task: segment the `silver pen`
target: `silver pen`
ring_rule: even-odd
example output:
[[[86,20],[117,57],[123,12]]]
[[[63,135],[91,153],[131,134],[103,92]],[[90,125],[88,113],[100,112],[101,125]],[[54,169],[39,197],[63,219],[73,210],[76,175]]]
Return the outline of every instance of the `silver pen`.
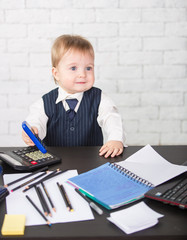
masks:
[[[100,215],[104,214],[103,213],[103,212],[96,204],[91,201],[80,191],[78,190],[80,189],[75,188],[75,191],[83,198],[89,203],[90,207],[94,210]]]

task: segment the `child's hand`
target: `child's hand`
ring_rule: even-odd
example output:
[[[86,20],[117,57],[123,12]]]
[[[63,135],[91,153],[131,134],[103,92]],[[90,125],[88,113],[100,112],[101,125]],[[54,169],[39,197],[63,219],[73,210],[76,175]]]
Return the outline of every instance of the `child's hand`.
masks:
[[[26,144],[30,146],[34,146],[35,145],[28,135],[26,134],[24,130],[22,130],[22,138]],[[38,135],[38,129],[36,127],[32,127],[32,132],[36,135]]]
[[[112,141],[109,141],[105,144],[103,145],[99,151],[100,152],[99,155],[102,156],[104,155],[105,158],[110,157],[108,156],[114,157],[120,155],[123,151],[123,143],[120,141],[116,141],[110,140]]]

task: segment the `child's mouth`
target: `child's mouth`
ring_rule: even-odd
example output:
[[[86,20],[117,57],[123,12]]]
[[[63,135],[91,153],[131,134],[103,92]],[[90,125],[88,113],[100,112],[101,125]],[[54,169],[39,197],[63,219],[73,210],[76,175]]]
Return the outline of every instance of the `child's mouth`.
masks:
[[[85,84],[87,82],[78,82],[75,84]]]

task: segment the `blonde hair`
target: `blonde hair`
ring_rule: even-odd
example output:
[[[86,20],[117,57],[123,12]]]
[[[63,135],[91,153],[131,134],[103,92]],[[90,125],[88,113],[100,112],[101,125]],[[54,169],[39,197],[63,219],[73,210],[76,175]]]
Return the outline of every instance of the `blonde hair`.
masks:
[[[51,57],[52,67],[57,67],[59,62],[61,59],[69,49],[77,50],[84,53],[86,52],[90,52],[90,54],[94,56],[94,50],[92,44],[86,39],[81,36],[77,35],[62,35],[58,37],[54,42],[51,49]],[[57,81],[54,78],[55,82]]]

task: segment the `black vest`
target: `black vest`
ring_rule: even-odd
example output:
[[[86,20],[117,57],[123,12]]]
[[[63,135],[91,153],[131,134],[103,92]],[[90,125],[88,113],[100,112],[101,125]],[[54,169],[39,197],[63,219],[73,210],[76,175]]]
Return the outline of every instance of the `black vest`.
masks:
[[[97,122],[98,110],[101,98],[101,90],[97,88],[93,87],[89,90],[83,93],[83,97],[78,110],[73,120],[70,122],[68,115],[63,106],[63,102],[55,103],[58,96],[58,88],[51,91],[43,96],[44,108],[45,112],[48,117],[47,130],[47,134],[43,141],[46,146],[99,146],[103,145],[103,138],[102,131],[100,127]]]

